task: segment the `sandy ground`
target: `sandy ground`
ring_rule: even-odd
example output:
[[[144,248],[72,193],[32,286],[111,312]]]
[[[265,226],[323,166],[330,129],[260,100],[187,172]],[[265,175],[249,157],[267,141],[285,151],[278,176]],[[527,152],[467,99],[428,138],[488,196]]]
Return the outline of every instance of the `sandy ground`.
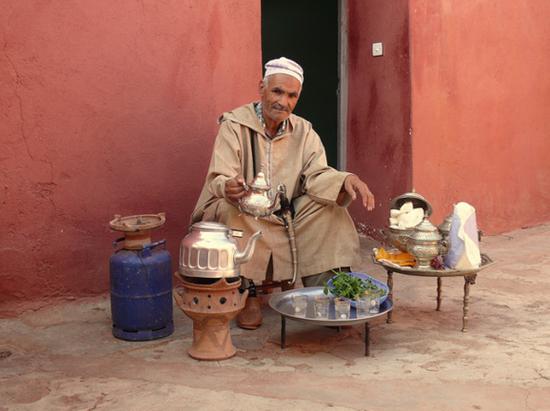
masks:
[[[471,289],[468,333],[461,333],[462,316],[463,278],[444,278],[442,310],[435,311],[436,279],[394,275],[394,323],[388,325],[382,317],[371,322],[371,357],[365,357],[361,325],[340,331],[292,321],[287,322],[287,349],[280,350],[280,317],[264,305],[264,325],[256,331],[246,331],[232,326],[233,341],[238,350],[236,357],[219,362],[200,362],[192,359],[185,353],[192,341],[192,322],[178,309],[174,309],[175,333],[166,338],[148,342],[126,342],[112,337],[108,296],[65,302],[30,310],[14,318],[5,317],[0,323],[0,410],[291,410],[500,410],[550,410],[550,224],[483,239],[482,250],[496,262],[480,273]],[[385,271],[369,262],[373,242],[363,239],[363,270],[385,281]],[[5,315],[10,307],[0,307]]]

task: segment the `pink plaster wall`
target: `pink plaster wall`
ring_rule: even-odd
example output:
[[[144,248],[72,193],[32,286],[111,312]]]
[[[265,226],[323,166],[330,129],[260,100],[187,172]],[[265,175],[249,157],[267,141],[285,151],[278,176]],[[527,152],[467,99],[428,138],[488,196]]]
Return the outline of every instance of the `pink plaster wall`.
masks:
[[[3,0],[0,14],[0,138],[1,142],[0,159],[0,301],[11,302],[48,297],[96,294],[108,290],[108,258],[112,252],[111,241],[119,236],[108,229],[108,222],[116,212],[125,215],[166,211],[168,223],[154,234],[156,239],[167,238],[175,263],[180,240],[186,232],[188,220],[204,178],[220,113],[257,97],[257,80],[261,77],[260,2],[253,0],[92,1],[80,2],[59,2]]]
[[[409,190],[411,185],[412,177],[410,126],[410,90],[409,67],[408,14],[408,0],[372,0],[368,1],[356,0],[349,0],[349,97],[347,169],[361,176],[368,183],[376,198],[376,209],[369,213],[356,202],[351,207],[352,214],[357,224],[372,236],[375,227],[381,227],[387,224],[389,203],[392,198]],[[373,57],[371,51],[373,42],[382,42],[384,47],[384,55],[380,57]]]
[[[410,0],[413,154],[413,186],[431,201],[435,209],[433,221],[438,224],[456,201],[467,201],[476,207],[479,227],[488,234],[496,233],[549,221],[550,215],[550,2],[546,0],[504,0],[492,1]]]

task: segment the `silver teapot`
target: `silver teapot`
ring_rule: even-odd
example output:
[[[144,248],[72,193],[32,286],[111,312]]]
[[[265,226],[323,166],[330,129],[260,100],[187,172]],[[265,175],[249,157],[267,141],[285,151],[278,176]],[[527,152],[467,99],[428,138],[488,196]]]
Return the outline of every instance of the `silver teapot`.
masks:
[[[240,210],[257,218],[271,215],[275,210],[279,204],[279,201],[282,194],[286,194],[286,189],[284,185],[280,184],[278,187],[274,198],[270,198],[269,192],[271,187],[266,178],[264,173],[260,171],[250,185],[245,184],[244,186],[247,194],[239,200],[239,208]]]
[[[415,227],[413,233],[409,238],[407,242],[407,251],[414,256],[416,260],[415,268],[423,269],[430,268],[431,260],[441,254],[445,254],[447,250],[446,241],[443,241],[439,230],[429,220],[427,216],[425,216],[422,222]]]
[[[448,240],[448,238],[450,231],[452,223],[452,219],[453,215],[451,212],[438,227],[439,232],[441,233],[443,240]]]
[[[257,231],[249,239],[244,250],[239,253],[234,237],[242,237],[242,231],[231,230],[223,224],[215,222],[199,222],[192,225],[189,230],[189,234],[181,241],[180,249],[179,274],[189,277],[212,278],[238,277],[240,273],[240,265],[249,261],[254,251],[257,239],[262,235],[261,231]]]

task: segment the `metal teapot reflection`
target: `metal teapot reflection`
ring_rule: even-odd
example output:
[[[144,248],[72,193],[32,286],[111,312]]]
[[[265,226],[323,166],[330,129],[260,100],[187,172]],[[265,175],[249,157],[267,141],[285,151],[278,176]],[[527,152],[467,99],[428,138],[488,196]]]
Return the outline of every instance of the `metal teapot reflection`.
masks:
[[[271,188],[263,172],[259,172],[253,181],[250,185],[245,185],[246,195],[239,200],[239,208],[240,210],[257,218],[271,215],[275,210],[279,204],[281,195],[286,194],[286,188],[282,183],[277,188],[276,195],[272,198],[270,198],[269,192]]]
[[[237,277],[240,275],[240,265],[249,261],[253,254],[256,242],[262,234],[259,230],[251,236],[242,252],[238,250],[234,237],[242,237],[242,232],[235,230],[231,230],[223,224],[215,222],[198,222],[191,226],[188,235],[181,241],[180,252],[179,272],[184,276],[189,277],[212,278]]]

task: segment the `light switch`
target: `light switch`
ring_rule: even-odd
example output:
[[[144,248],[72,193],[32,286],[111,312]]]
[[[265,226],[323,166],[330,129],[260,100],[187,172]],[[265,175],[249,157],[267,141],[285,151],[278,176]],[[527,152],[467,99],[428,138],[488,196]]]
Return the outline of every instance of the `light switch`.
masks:
[[[379,43],[373,43],[372,46],[372,55],[375,56],[382,56],[383,54],[383,45],[380,41]]]

